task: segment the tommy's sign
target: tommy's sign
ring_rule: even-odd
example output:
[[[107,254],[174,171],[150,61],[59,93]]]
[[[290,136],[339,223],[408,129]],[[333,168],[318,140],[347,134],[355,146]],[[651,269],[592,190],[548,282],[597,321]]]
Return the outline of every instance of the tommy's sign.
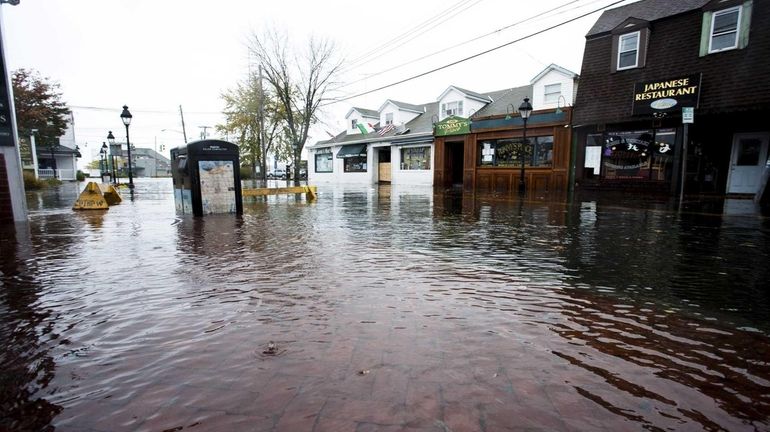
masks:
[[[676,77],[671,79],[634,83],[634,90],[632,115],[642,115],[677,111],[684,107],[697,107],[698,105],[701,82],[701,74]]]
[[[434,127],[434,132],[435,136],[443,136],[465,134],[470,133],[470,127],[471,123],[469,119],[456,116],[451,116],[435,124]]]

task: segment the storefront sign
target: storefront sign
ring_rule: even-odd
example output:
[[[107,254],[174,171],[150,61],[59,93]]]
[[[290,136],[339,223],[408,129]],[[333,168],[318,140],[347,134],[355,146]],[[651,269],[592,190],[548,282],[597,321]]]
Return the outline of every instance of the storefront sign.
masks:
[[[662,113],[675,111],[683,106],[698,107],[701,78],[701,74],[689,75],[670,79],[635,83],[634,88],[632,115],[640,115]]]
[[[434,132],[435,136],[442,136],[466,134],[470,133],[471,120],[456,116],[451,116],[435,124],[434,127]]]

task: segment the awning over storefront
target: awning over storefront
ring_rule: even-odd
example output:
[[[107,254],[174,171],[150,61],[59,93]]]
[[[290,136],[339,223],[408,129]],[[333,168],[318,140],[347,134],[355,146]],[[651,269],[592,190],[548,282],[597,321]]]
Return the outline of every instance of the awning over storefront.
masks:
[[[367,144],[356,144],[354,145],[345,145],[339,150],[337,154],[337,158],[362,157],[366,156],[367,152]]]
[[[428,136],[426,137],[415,137],[408,139],[401,140],[392,142],[393,147],[394,146],[414,145],[421,144],[431,144],[434,140],[432,136]]]

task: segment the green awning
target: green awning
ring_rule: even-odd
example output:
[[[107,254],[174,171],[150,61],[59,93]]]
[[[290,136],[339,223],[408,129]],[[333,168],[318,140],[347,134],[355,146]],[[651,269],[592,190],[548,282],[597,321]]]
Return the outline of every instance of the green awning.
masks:
[[[339,150],[337,154],[337,158],[361,157],[365,157],[367,154],[367,144],[357,144],[355,145],[345,145]]]

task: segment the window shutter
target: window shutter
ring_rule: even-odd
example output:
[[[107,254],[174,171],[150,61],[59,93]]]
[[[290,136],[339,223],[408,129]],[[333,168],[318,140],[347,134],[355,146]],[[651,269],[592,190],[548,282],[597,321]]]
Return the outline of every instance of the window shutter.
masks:
[[[700,49],[699,56],[703,57],[708,54],[711,32],[711,24],[713,17],[713,12],[709,11],[704,13],[703,18]]]
[[[458,115],[461,116],[463,115],[463,102],[462,100],[458,102]]]
[[[750,0],[743,3],[743,6],[741,14],[741,21],[739,24],[739,34],[738,49],[743,49],[748,45],[749,39],[749,33],[752,10],[753,2],[754,1]]]

